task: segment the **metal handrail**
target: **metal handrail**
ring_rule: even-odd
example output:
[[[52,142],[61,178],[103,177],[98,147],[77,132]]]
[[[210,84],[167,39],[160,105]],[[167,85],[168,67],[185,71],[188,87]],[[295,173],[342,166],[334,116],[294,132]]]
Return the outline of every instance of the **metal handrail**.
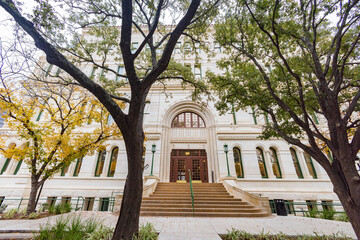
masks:
[[[191,195],[192,203],[193,215],[194,217],[194,200],[193,189],[192,184],[191,173],[190,169],[188,169],[189,173],[189,179],[190,187]]]

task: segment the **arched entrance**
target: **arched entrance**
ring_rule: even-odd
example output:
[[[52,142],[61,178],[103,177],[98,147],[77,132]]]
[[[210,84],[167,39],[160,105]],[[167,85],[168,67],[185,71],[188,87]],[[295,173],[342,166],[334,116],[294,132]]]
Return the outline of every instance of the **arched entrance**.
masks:
[[[159,176],[161,182],[185,182],[189,180],[189,169],[192,173],[192,180],[204,182],[217,182],[218,168],[216,140],[215,121],[213,115],[209,109],[200,106],[190,101],[183,101],[174,104],[167,110],[163,118],[162,126],[161,143],[160,172]]]
[[[208,182],[208,178],[207,159],[206,152],[204,149],[194,150],[184,149],[173,149],[171,153],[171,159],[170,182],[189,182],[189,173],[191,173],[192,181],[199,182]]]

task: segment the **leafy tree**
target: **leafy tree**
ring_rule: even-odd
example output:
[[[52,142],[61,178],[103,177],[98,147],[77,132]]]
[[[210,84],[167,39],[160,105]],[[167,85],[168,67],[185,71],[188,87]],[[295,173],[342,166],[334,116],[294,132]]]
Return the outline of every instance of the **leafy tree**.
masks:
[[[109,112],[122,133],[127,151],[128,173],[119,219],[112,239],[131,239],[138,230],[140,208],[142,196],[142,162],[144,135],[143,126],[143,115],[146,98],[151,86],[155,83],[163,80],[171,75],[183,79],[176,69],[167,73],[166,69],[170,65],[172,53],[179,39],[183,33],[193,42],[197,40],[196,36],[205,36],[200,34],[206,29],[206,23],[210,23],[217,11],[219,0],[184,0],[180,1],[170,0],[137,0],[133,1],[123,0],[108,0],[104,1],[92,0],[34,1],[35,7],[33,13],[24,13],[20,1],[0,0],[0,6],[5,9],[34,42],[35,46],[45,53],[47,62],[57,66],[66,72],[80,85],[92,93],[104,106]],[[100,74],[100,81],[94,81],[95,77],[88,77],[82,70],[82,65],[90,63],[103,70],[120,78],[127,79],[126,84],[130,87],[131,95],[127,97],[119,94],[119,89],[125,82],[110,81],[104,74]],[[110,60],[124,66],[125,72],[121,73],[107,65]],[[124,112],[115,100],[120,100],[127,104],[128,113]],[[134,41],[132,35],[133,30],[141,34],[142,39]],[[148,65],[143,60],[146,55],[150,60]],[[170,22],[166,20],[167,16],[173,18]],[[135,46],[132,43],[137,41],[139,45]],[[113,27],[120,23],[121,27]],[[82,30],[84,35],[78,32]],[[71,81],[66,84],[75,83]],[[71,33],[71,35],[61,33]]]
[[[317,1],[309,0],[291,1],[239,0],[228,9],[226,17],[216,24],[216,39],[226,50],[228,57],[218,62],[218,66],[224,70],[224,75],[209,74],[210,80],[219,96],[218,108],[224,112],[234,105],[236,109],[253,108],[257,114],[267,114],[270,121],[264,126],[262,138],[280,137],[305,151],[323,167],[332,181],[334,189],[348,215],[356,234],[360,239],[360,178],[355,166],[355,160],[360,147],[359,113],[360,83],[359,49],[360,29],[359,1]],[[329,150],[333,158],[328,157]]]
[[[67,167],[76,159],[83,157],[87,154],[91,154],[103,144],[105,140],[114,137],[119,137],[120,133],[118,129],[114,124],[110,125],[106,125],[107,117],[107,112],[97,100],[89,96],[90,94],[83,91],[79,91],[77,86],[67,86],[43,84],[34,89],[34,83],[29,82],[22,88],[11,86],[7,84],[0,89],[0,108],[7,113],[2,116],[6,119],[6,123],[9,128],[15,131],[24,144],[9,147],[5,145],[6,141],[10,136],[1,135],[0,151],[8,158],[25,162],[29,169],[31,177],[31,189],[27,209],[27,214],[34,212],[36,208],[36,201],[39,188],[43,185],[45,181],[54,176],[58,172]],[[99,126],[92,132],[88,132],[82,128],[91,122]]]

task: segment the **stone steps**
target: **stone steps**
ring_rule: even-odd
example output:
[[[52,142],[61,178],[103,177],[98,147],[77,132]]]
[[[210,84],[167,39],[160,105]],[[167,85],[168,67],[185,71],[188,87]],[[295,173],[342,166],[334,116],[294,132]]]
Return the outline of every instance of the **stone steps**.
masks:
[[[264,211],[259,208],[241,200],[242,199],[236,199],[228,193],[222,184],[218,183],[193,183],[194,207],[194,215],[193,212],[190,188],[189,183],[158,183],[156,190],[148,197],[143,198],[140,215],[143,216],[183,216],[212,217],[261,217],[268,216],[267,212]]]

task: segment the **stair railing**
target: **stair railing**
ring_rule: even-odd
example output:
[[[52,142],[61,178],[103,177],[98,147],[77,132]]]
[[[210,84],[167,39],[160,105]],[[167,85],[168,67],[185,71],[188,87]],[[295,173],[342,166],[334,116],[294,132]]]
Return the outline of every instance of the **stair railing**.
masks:
[[[190,187],[191,195],[192,203],[193,217],[194,215],[194,200],[193,189],[192,182],[191,173],[190,169],[188,169],[189,173],[189,179]]]

